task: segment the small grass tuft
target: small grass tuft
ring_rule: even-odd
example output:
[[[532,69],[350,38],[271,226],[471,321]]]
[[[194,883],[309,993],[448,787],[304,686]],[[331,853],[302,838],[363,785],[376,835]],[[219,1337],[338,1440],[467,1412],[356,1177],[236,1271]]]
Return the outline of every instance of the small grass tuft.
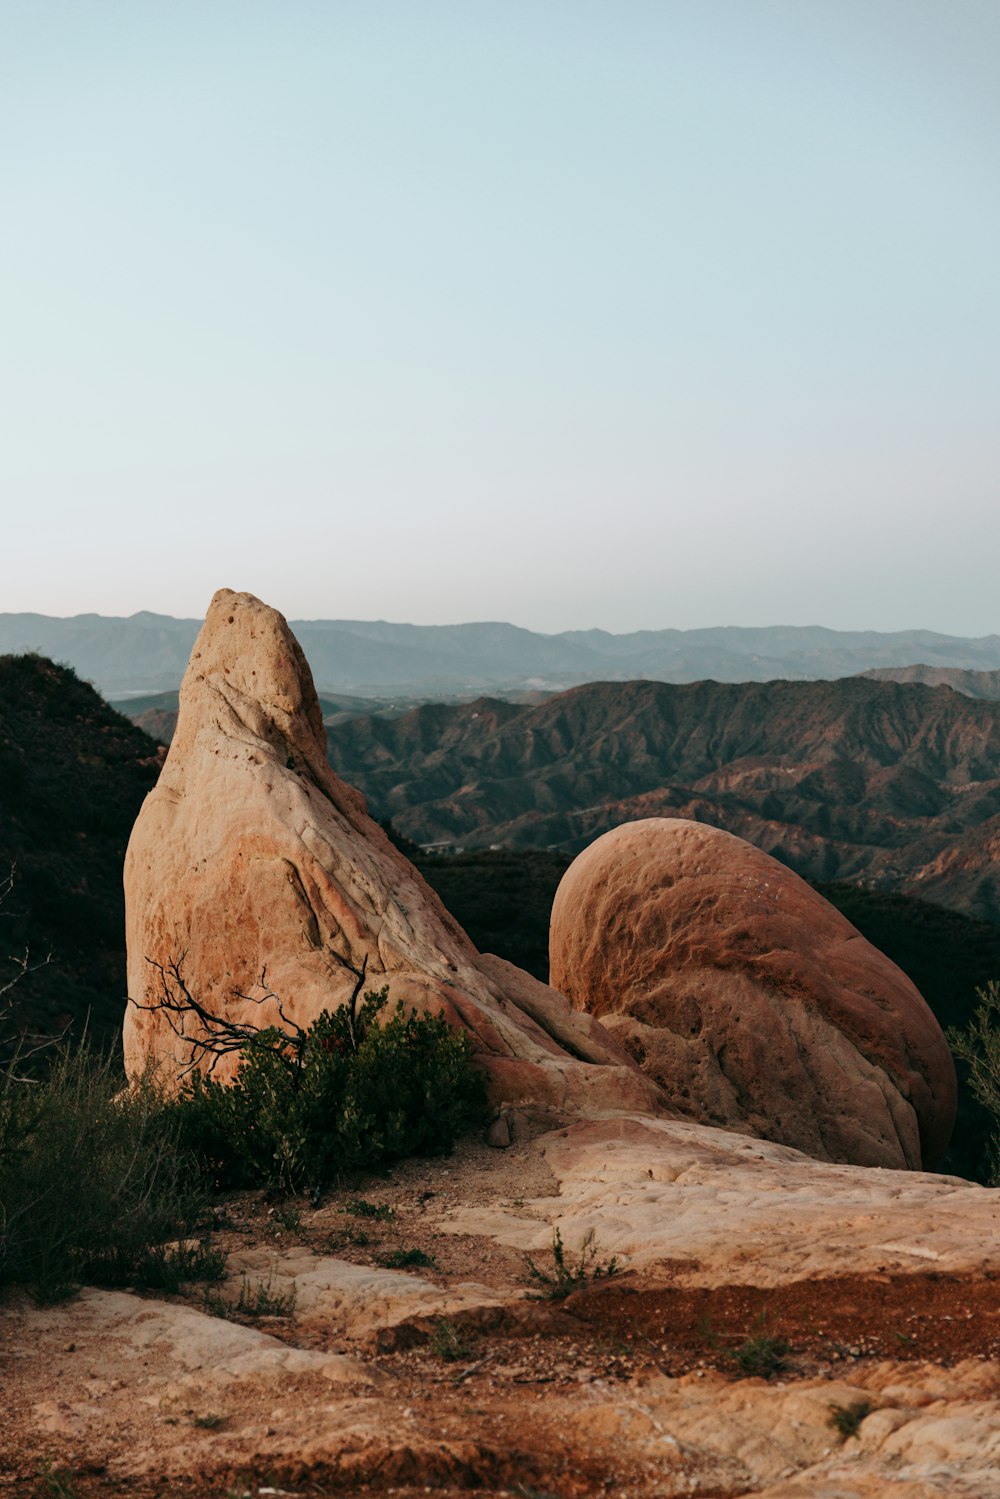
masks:
[[[225,1255],[205,1243],[191,1244],[180,1243],[170,1246],[157,1246],[149,1251],[136,1267],[133,1283],[144,1289],[176,1292],[185,1284],[198,1281],[216,1283],[225,1277]]]
[[[619,1269],[616,1257],[603,1266],[597,1263],[598,1249],[594,1231],[590,1230],[582,1241],[574,1263],[570,1260],[558,1227],[554,1230],[551,1249],[552,1268],[542,1268],[529,1256],[525,1255],[525,1263],[531,1279],[545,1288],[533,1299],[563,1300],[572,1293],[585,1287],[590,1281],[613,1276]]]
[[[374,1203],[362,1198],[354,1198],[345,1202],[342,1210],[350,1215],[377,1221],[387,1221],[395,1216],[395,1209],[386,1203]]]
[[[289,1204],[281,1204],[272,1209],[269,1215],[272,1219],[276,1234],[282,1230],[292,1233],[302,1239],[304,1232],[303,1222],[301,1212]]]
[[[232,1309],[231,1305],[216,1291],[206,1286],[203,1296],[202,1305],[204,1311],[208,1314],[224,1320],[229,1319]]]
[[[39,1499],[77,1499],[77,1489],[69,1472],[55,1467],[50,1463],[39,1471],[37,1484],[34,1491]]]
[[[791,1347],[785,1339],[761,1332],[748,1338],[730,1353],[730,1357],[736,1365],[741,1377],[758,1377],[770,1379],[788,1368],[787,1357]]]
[[[472,1355],[473,1345],[466,1329],[450,1320],[440,1316],[435,1321],[429,1344],[431,1353],[445,1362],[458,1362],[467,1360]]]
[[[829,1408],[828,1425],[838,1433],[843,1442],[857,1435],[861,1424],[872,1409],[870,1402],[866,1399],[848,1406],[833,1403]]]
[[[273,1290],[273,1277],[267,1280],[259,1279],[253,1284],[245,1273],[235,1307],[237,1312],[250,1317],[289,1317],[293,1314],[295,1305],[295,1293],[294,1288],[288,1293],[283,1295]]]
[[[435,1259],[419,1248],[399,1249],[392,1251],[381,1258],[380,1262],[383,1267],[397,1269],[422,1268],[437,1268]]]
[[[197,1428],[205,1430],[217,1430],[223,1427],[226,1421],[226,1417],[217,1413],[208,1413],[201,1416],[196,1416],[193,1420],[192,1424]]]

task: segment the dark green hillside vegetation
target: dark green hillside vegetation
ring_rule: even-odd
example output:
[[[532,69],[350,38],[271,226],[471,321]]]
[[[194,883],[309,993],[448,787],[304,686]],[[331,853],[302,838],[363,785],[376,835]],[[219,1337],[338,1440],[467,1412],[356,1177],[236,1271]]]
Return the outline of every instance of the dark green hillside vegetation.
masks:
[[[158,773],[157,744],[114,710],[70,669],[37,656],[0,656],[0,878],[15,866],[14,886],[0,911],[0,986],[14,973],[8,953],[19,958],[27,946],[34,963],[51,951],[52,963],[27,976],[11,993],[15,1022],[31,1031],[58,1032],[70,1022],[78,1034],[88,1014],[91,1038],[102,1044],[118,1036],[126,998],[122,869],[126,844],[143,798],[154,784]]]
[[[474,851],[453,856],[420,854],[419,850],[411,859],[480,951],[494,953],[507,959],[547,983],[549,917],[555,890],[570,861],[563,853],[540,850]]]
[[[51,1049],[33,1058],[33,1076],[26,1078],[21,1064],[0,1066],[0,1285],[11,1282],[29,1284],[40,1300],[55,1300],[71,1292],[79,1283],[135,1284],[169,1268],[160,1245],[192,1230],[207,1198],[193,1161],[180,1146],[180,1125],[149,1081],[124,1094],[120,1062],[84,1047]]]
[[[1000,925],[979,921],[927,902],[900,895],[848,886],[819,884],[816,888],[833,904],[876,946],[910,977],[934,1013],[943,1030],[965,1031],[972,1021],[979,1002],[976,991],[986,988],[1000,972]],[[969,1064],[959,1058],[956,1062],[959,1084],[958,1112],[952,1142],[938,1170],[988,1183],[994,1173],[989,1140],[998,1123],[971,1090]]]

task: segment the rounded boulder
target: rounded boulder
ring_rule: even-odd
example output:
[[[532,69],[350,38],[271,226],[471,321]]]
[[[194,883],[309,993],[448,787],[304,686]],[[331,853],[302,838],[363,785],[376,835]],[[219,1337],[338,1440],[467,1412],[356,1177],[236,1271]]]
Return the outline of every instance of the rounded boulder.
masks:
[[[550,927],[550,982],[576,1006],[601,1019],[684,1116],[784,1143],[821,1159],[880,1167],[932,1168],[947,1147],[954,1121],[956,1093],[955,1065],[940,1027],[913,983],[807,883],[773,858],[721,829],[681,819],[650,819],[622,825],[598,839],[572,862],[555,894]]]

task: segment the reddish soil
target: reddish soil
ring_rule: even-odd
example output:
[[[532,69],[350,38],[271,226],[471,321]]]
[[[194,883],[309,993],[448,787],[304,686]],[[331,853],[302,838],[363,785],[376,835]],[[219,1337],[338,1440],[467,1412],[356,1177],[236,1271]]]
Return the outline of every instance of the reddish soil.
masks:
[[[1000,1280],[992,1274],[976,1277],[929,1272],[842,1277],[763,1288],[739,1285],[719,1288],[646,1287],[632,1278],[610,1281],[570,1300],[575,1314],[597,1333],[624,1340],[637,1350],[645,1346],[667,1374],[680,1374],[694,1367],[733,1365],[731,1350],[749,1337],[768,1336],[787,1340],[796,1358],[819,1363],[867,1357],[930,1360],[948,1367],[968,1357],[1000,1357]]]
[[[104,1495],[135,1499],[239,1499],[281,1489],[308,1499],[344,1494],[410,1496],[433,1491],[443,1499],[473,1491],[487,1498],[505,1494],[526,1499],[572,1499],[602,1491],[601,1474],[578,1450],[561,1452],[560,1432],[546,1419],[545,1400],[596,1380],[639,1391],[650,1374],[694,1375],[713,1369],[740,1378],[735,1354],[749,1340],[782,1339],[789,1347],[773,1376],[785,1382],[859,1372],[864,1360],[931,1361],[948,1366],[970,1357],[1000,1357],[1000,1284],[996,1277],[977,1278],[933,1273],[840,1278],[764,1289],[742,1285],[713,1289],[648,1285],[632,1274],[598,1284],[556,1303],[541,1301],[459,1315],[448,1326],[451,1341],[445,1346],[436,1325],[417,1319],[359,1351],[387,1377],[400,1405],[431,1403],[442,1432],[461,1433],[468,1457],[431,1474],[423,1465],[418,1476],[392,1464],[374,1484],[370,1470],[351,1477],[287,1469],[250,1480],[236,1472],[196,1474],[188,1480],[113,1480],[86,1467],[26,1483],[0,1479],[0,1491],[28,1499],[92,1499]],[[698,1490],[702,1499],[722,1499],[723,1491]],[[283,1334],[297,1343],[292,1320]]]

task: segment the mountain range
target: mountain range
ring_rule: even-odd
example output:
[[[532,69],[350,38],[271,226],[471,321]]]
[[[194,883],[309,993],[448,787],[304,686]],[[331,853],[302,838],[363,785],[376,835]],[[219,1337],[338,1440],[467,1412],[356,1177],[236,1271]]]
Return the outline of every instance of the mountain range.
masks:
[[[972,639],[919,630],[887,633],[790,626],[647,630],[618,635],[594,628],[546,635],[501,622],[435,626],[356,620],[291,621],[321,691],[364,696],[451,699],[528,690],[556,691],[585,682],[643,678],[678,683],[710,678],[718,681],[815,680],[839,678],[877,668],[911,667],[917,661],[931,667],[990,673],[1000,669],[1000,634]],[[143,612],[125,618],[88,614],[60,618],[38,614],[0,614],[0,654],[36,652],[70,665],[108,697],[177,690],[201,621]]]
[[[683,816],[721,826],[773,854],[810,880],[847,881],[919,896],[987,920],[1000,921],[1000,705],[943,688],[854,678],[833,682],[699,683],[675,685],[644,681],[587,684],[526,707],[486,697],[464,705],[424,705],[393,719],[370,714],[346,718],[329,731],[329,757],[337,772],[366,793],[375,814],[423,847],[541,847],[575,853],[607,829],[637,817]]]

